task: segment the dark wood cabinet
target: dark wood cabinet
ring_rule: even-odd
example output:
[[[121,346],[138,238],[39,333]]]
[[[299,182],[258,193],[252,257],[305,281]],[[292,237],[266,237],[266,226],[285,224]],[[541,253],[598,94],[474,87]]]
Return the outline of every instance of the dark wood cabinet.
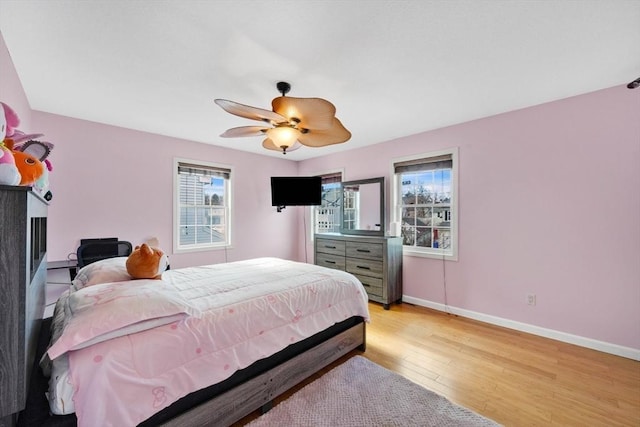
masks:
[[[365,287],[369,300],[382,303],[385,309],[389,309],[389,304],[402,301],[402,239],[397,237],[344,235],[340,234],[329,233],[315,235],[315,264],[327,267],[346,271],[355,275]]]
[[[30,375],[34,364],[35,353],[44,307],[44,288],[47,268],[46,255],[47,214],[48,206],[46,201],[33,192],[30,187],[8,186],[0,186],[0,386],[0,426],[11,426],[16,420],[16,414],[25,407]]]

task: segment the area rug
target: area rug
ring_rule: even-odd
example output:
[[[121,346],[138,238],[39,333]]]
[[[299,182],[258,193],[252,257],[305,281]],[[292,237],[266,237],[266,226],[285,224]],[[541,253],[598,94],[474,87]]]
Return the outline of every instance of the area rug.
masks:
[[[495,422],[463,407],[456,405],[445,398],[415,383],[360,356],[355,356],[300,390],[265,414],[248,424],[252,427],[267,426],[307,427],[312,426],[350,427],[375,426],[498,426]]]

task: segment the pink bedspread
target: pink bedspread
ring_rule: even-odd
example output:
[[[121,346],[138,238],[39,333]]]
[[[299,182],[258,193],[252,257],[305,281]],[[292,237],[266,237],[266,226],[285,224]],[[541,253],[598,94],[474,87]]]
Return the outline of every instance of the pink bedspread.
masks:
[[[221,381],[258,360],[267,357],[332,325],[355,315],[369,319],[366,293],[358,280],[350,274],[317,266],[271,258],[262,258],[253,260],[168,271],[164,273],[162,283],[171,285],[188,304],[183,313],[192,313],[165,325],[111,339],[68,352],[78,426],[134,426],[191,392]],[[130,298],[115,298],[109,304],[117,304]],[[91,316],[91,310],[82,310],[82,316]],[[91,292],[90,287],[77,292]]]

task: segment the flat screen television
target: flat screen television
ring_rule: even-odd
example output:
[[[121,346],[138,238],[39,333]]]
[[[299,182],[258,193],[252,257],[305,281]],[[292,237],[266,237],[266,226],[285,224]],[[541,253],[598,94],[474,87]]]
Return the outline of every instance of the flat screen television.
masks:
[[[296,206],[321,205],[322,191],[321,177],[317,176],[311,177],[271,177],[271,186],[272,206]]]

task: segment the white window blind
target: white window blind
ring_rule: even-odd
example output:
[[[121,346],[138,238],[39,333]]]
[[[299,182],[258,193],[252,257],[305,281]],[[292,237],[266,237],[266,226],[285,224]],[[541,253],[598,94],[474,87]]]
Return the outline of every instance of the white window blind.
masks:
[[[395,163],[394,164],[394,170],[396,174],[400,174],[404,173],[426,171],[441,169],[452,169],[452,155],[443,155],[430,158],[420,159],[416,159]]]
[[[231,168],[180,161],[177,164],[177,222],[176,226],[177,250],[204,249],[225,246],[230,243],[229,219],[230,215],[230,190]]]

